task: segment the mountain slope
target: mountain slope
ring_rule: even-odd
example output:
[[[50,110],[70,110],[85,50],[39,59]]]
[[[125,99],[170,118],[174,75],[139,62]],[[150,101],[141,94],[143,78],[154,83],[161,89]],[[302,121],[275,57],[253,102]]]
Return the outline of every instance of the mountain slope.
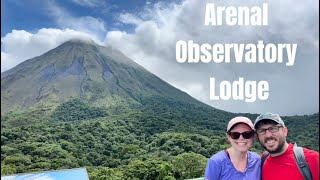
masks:
[[[77,40],[66,42],[52,50],[42,55],[23,62],[14,68],[6,72],[2,73],[1,82],[1,112],[2,114],[14,108],[25,109],[38,104],[42,104],[47,102],[59,104],[67,101],[73,98],[77,98],[95,104],[93,105],[109,107],[112,106],[137,105],[142,105],[145,98],[149,98],[153,96],[159,96],[180,101],[186,101],[192,103],[200,103],[185,93],[175,88],[149,72],[131,60],[126,57],[120,52],[109,47],[104,47],[93,43]]]
[[[206,162],[211,155],[230,146],[225,136],[226,122],[237,115],[243,115],[255,120],[258,114],[236,114],[216,109],[198,101],[160,79],[126,57],[118,51],[108,47],[99,46],[90,42],[74,40],[64,43],[56,48],[42,55],[26,61],[1,75],[1,175],[7,174],[80,167],[84,167],[88,169],[90,179],[187,179],[203,176]],[[319,150],[319,114],[304,116],[282,117],[290,130],[287,140],[296,142],[301,146]],[[251,150],[261,152],[263,148],[256,142]]]

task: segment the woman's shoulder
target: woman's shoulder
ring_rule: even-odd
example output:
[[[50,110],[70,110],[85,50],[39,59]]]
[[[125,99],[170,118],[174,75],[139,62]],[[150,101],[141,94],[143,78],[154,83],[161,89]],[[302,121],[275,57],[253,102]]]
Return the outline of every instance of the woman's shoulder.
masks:
[[[251,159],[254,159],[260,161],[261,160],[261,156],[255,152],[252,151],[248,151],[249,155],[250,157],[251,155]]]
[[[217,152],[217,153],[210,157],[211,162],[212,161],[216,161],[220,162],[225,160],[227,158],[227,154],[226,154],[225,150],[224,150]]]

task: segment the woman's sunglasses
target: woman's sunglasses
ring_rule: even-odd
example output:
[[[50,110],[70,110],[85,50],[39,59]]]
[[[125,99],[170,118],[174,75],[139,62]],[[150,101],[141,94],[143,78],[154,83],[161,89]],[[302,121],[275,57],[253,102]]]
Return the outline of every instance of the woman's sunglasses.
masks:
[[[241,133],[237,132],[229,132],[228,135],[233,139],[239,139],[239,138],[241,134],[244,139],[249,139],[254,136],[255,132],[253,131],[246,131]]]

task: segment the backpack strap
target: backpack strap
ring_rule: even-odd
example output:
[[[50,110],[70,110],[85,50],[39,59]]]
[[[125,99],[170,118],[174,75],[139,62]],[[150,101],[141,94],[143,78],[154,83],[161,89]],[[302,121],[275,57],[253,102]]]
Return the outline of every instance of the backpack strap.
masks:
[[[268,152],[264,152],[261,156],[261,169],[265,161],[269,154]]]
[[[300,171],[304,177],[305,180],[312,180],[312,176],[311,171],[307,162],[306,161],[304,154],[303,149],[302,147],[297,146],[297,144],[295,143],[293,148],[295,159]]]

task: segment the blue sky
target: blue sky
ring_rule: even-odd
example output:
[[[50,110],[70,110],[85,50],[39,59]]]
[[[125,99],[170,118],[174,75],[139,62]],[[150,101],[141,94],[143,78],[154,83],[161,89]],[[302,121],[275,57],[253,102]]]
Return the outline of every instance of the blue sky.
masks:
[[[15,29],[21,29],[29,31],[35,31],[41,28],[60,28],[61,26],[56,21],[55,16],[50,11],[50,6],[55,6],[75,17],[90,16],[101,20],[105,24],[105,28],[108,29],[120,28],[127,31],[131,31],[130,26],[125,26],[122,24],[117,23],[117,17],[121,13],[131,13],[135,14],[141,12],[145,6],[150,6],[154,4],[155,0],[106,0],[30,0],[26,1],[16,0],[11,0],[7,1],[1,1],[2,8],[1,13],[1,22],[2,26],[1,33],[1,37]]]
[[[1,73],[26,60],[42,54],[73,38],[91,39],[101,45],[108,45],[119,50],[152,73],[181,90],[186,92],[198,100],[217,108],[233,112],[241,112],[258,113],[269,111],[283,115],[303,115],[318,112],[319,106],[319,21],[319,1],[311,0],[298,1],[286,0],[271,0],[267,2],[269,9],[268,13],[269,25],[264,27],[242,26],[230,26],[212,27],[204,26],[205,5],[210,2],[223,6],[260,6],[264,1],[249,0],[245,1],[233,0],[208,0],[204,1],[196,0],[92,0],[3,0],[1,6]],[[298,43],[296,58],[294,66],[288,67],[283,64],[239,64],[213,63],[181,64],[176,61],[175,46],[178,40],[192,40],[200,44],[204,43],[213,44],[218,43],[256,43],[259,39],[269,43]],[[230,100],[210,100],[210,77],[215,77],[217,84],[222,81],[232,82],[242,77],[246,80],[262,81],[269,81],[270,93],[267,101],[258,100],[252,103]]]

